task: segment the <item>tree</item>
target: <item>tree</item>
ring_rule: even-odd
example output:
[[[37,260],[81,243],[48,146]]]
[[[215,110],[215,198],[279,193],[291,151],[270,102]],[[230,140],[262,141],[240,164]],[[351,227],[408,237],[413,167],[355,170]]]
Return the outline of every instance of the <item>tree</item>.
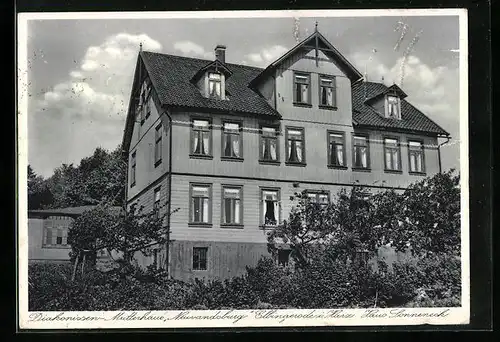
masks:
[[[171,213],[167,212],[168,205],[166,204],[153,211],[145,212],[143,206],[139,207],[133,205],[127,210],[118,210],[109,203],[103,202],[75,219],[70,227],[68,235],[68,242],[71,246],[73,259],[84,254],[88,256],[87,260],[91,263],[95,262],[97,251],[104,249],[121,256],[121,260],[125,266],[130,266],[135,252],[141,251],[147,255],[147,248],[154,244],[163,244],[168,240],[169,228],[164,223]]]
[[[401,227],[393,232],[393,239],[396,246],[400,251],[409,244],[413,253],[419,255],[426,255],[427,253],[460,255],[461,245],[460,189],[460,176],[455,174],[455,169],[446,172],[437,174],[432,177],[428,177],[409,186],[402,196],[400,209]]]
[[[109,202],[113,205],[123,205],[125,183],[127,167],[126,163],[121,156],[122,151],[120,145],[116,149],[110,152],[102,148],[98,147],[91,156],[82,159],[77,167],[72,164],[64,164],[55,169],[53,176],[48,181],[49,186],[54,196],[53,207],[67,207],[87,205],[95,205],[102,202]]]
[[[336,200],[326,204],[322,204],[310,201],[306,191],[294,194],[293,200],[297,200],[297,204],[292,208],[289,219],[268,234],[268,244],[270,251],[274,252],[280,243],[289,243],[292,250],[292,255],[299,267],[306,267],[320,249],[329,248],[330,256],[344,261],[353,260],[359,252],[364,252],[368,249],[372,254],[376,252],[376,247],[380,245],[383,234],[373,227],[373,216],[374,207],[370,199],[372,195],[366,192],[363,187],[356,185],[349,191],[343,189],[339,192]]]
[[[318,255],[319,249],[328,251],[327,257],[342,261],[355,260],[360,252],[373,257],[381,246],[392,246],[398,251],[410,250],[414,255],[423,256],[429,253],[440,253],[458,255],[460,251],[460,199],[459,176],[454,174],[454,169],[425,179],[410,185],[402,194],[390,189],[373,194],[367,193],[362,186],[354,185],[351,190],[341,189],[335,199],[329,204],[310,203],[306,193],[295,194],[293,199],[299,201],[292,209],[288,220],[268,234],[268,247],[274,253],[279,243],[290,243],[292,255],[299,267],[307,267],[313,258]]]
[[[48,186],[47,182],[43,178],[43,177],[36,174],[31,166],[32,165],[28,165],[28,207],[30,210],[37,209],[42,209],[52,204],[53,200],[53,195]]]

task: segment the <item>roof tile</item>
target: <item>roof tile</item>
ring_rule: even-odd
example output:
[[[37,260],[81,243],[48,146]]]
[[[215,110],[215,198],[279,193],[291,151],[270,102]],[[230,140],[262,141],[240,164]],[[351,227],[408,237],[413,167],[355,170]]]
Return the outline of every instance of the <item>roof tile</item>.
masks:
[[[394,129],[444,135],[450,135],[446,131],[420,111],[404,99],[401,100],[401,120],[398,120],[386,118],[379,114],[370,106],[365,104],[365,100],[373,97],[389,89],[384,84],[372,82],[360,82],[352,86],[352,97],[353,119],[355,125],[372,127],[384,129]]]
[[[265,99],[248,87],[249,82],[263,71],[259,68],[228,63],[225,64],[233,74],[226,79],[226,89],[229,94],[229,100],[217,100],[204,97],[194,84],[190,80],[199,70],[207,65],[211,61],[164,54],[142,51],[142,57],[151,79],[161,101],[165,105],[196,108],[205,108],[273,116],[280,117],[279,113],[271,107]]]

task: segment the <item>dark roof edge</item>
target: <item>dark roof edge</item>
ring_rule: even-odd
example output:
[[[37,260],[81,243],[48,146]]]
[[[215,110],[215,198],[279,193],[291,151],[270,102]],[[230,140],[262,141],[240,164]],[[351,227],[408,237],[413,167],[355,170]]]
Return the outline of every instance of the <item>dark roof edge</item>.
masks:
[[[122,155],[125,157],[126,154],[128,158],[128,152],[130,147],[131,135],[133,134],[133,130],[134,126],[132,120],[136,120],[132,112],[132,105],[131,107],[134,91],[134,87],[136,83],[137,79],[138,69],[141,59],[145,65],[142,55],[142,50],[138,55],[136,63],[132,85],[132,89],[130,91],[129,104],[128,106],[126,119],[121,146],[122,146]]]
[[[427,130],[421,130],[406,128],[387,127],[383,126],[366,124],[359,124],[353,120],[353,124],[354,128],[367,129],[371,129],[385,131],[404,133],[422,134],[427,136],[446,137],[450,137],[449,133],[443,130],[441,130],[445,133],[436,132]]]
[[[445,133],[443,135],[447,136],[451,136],[449,135],[451,134],[444,129],[427,115],[421,111],[412,104],[407,100],[405,99],[404,101],[413,108],[417,111],[421,113],[423,115],[430,121],[440,129],[440,130]]]
[[[203,113],[205,112],[215,114],[225,114],[248,115],[253,115],[261,117],[267,117],[277,119],[281,119],[281,114],[276,111],[273,115],[270,114],[241,111],[237,111],[231,110],[231,111],[224,109],[209,108],[205,107],[187,106],[180,105],[162,104],[162,109],[173,109],[174,111],[179,110],[183,110],[191,112],[196,112]]]

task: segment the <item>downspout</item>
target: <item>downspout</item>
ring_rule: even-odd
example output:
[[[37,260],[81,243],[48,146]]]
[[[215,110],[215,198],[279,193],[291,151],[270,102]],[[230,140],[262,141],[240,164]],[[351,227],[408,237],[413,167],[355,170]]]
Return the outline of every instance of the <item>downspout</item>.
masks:
[[[451,139],[450,135],[446,136],[447,140],[438,145],[438,155],[439,169],[439,173],[442,173],[441,155],[441,146],[442,146],[448,143]]]
[[[128,161],[128,151],[123,150],[123,147],[122,149],[122,154],[123,162],[126,163],[127,168],[125,174],[124,194],[124,204],[125,210],[127,205],[128,199],[128,175],[129,171],[128,166],[129,168]]]
[[[168,174],[169,180],[168,203],[167,208],[168,212],[168,221],[167,225],[168,229],[167,233],[166,250],[166,256],[165,269],[168,278],[169,275],[169,268],[170,242],[171,216],[170,218],[171,213],[171,209],[172,177],[172,140],[173,142],[172,135],[172,118],[170,113],[166,107],[165,112],[169,120],[169,176]]]

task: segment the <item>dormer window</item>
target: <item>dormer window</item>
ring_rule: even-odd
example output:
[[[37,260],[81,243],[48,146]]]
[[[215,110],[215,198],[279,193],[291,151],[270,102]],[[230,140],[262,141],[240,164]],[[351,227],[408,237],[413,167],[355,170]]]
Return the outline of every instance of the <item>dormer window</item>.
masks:
[[[213,98],[220,99],[221,97],[221,75],[222,74],[218,73],[211,72],[208,74],[209,96]]]
[[[401,119],[400,100],[401,99],[397,96],[393,95],[388,95],[386,96],[385,105],[385,114],[386,118],[397,119]]]

